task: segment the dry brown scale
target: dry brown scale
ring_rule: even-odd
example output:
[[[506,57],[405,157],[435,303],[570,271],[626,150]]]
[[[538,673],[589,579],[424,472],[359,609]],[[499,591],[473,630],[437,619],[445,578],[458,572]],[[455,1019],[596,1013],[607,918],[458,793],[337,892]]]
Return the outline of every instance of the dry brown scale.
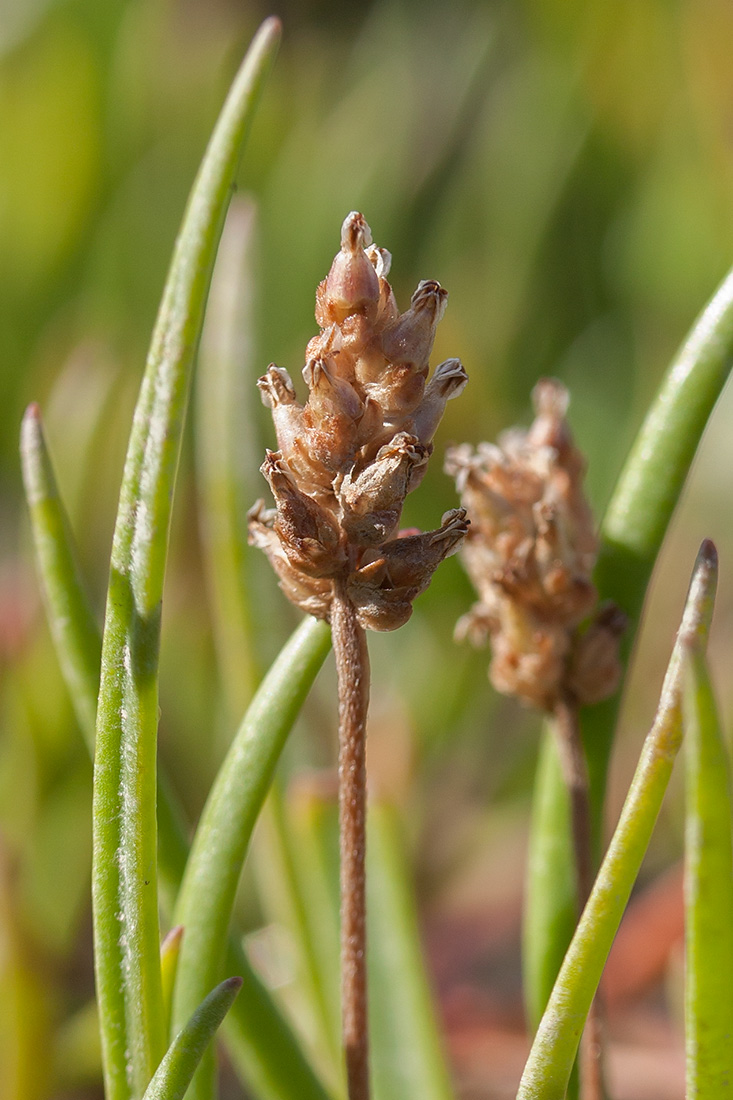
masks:
[[[532,391],[536,418],[528,431],[513,429],[501,436],[497,445],[481,443],[475,450],[467,444],[450,449],[445,470],[454,476],[472,525],[462,549],[462,559],[481,599],[458,623],[457,634],[481,645],[490,639],[493,654],[489,674],[495,689],[550,712],[569,694],[579,705],[597,702],[611,695],[620,677],[618,643],[625,626],[625,615],[612,603],[597,607],[598,597],[591,578],[599,547],[590,508],[583,492],[584,458],[573,442],[566,420],[568,392],[559,381],[543,378]],[[590,617],[586,630],[578,628]]]
[[[447,293],[435,280],[421,281],[406,312],[400,313],[387,277],[391,258],[388,252],[372,245],[369,227],[361,214],[352,211],[342,225],[341,249],[317,292],[315,317],[322,331],[309,342],[303,374],[309,393],[305,406],[299,403],[289,373],[272,363],[258,383],[264,403],[271,408],[279,450],[268,453],[262,468],[277,505],[269,510],[260,500],[249,513],[249,540],[266,552],[288,598],[303,610],[319,618],[329,619],[335,578],[341,579],[362,628],[393,630],[408,620],[414,598],[426,588],[439,562],[457,549],[469,526],[463,508],[446,512],[439,530],[401,535],[398,529],[405,497],[422,479],[433,447],[432,440],[447,401],[461,392],[468,378],[459,360],[452,358],[439,365],[428,381],[429,362],[435,331],[446,305]]]

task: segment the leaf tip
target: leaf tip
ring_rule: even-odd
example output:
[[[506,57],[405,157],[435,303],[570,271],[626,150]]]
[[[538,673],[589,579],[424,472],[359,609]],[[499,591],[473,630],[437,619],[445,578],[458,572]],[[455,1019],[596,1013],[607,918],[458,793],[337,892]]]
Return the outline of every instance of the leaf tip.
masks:
[[[265,19],[260,28],[261,33],[273,38],[279,39],[282,35],[283,27],[282,21],[278,15],[271,15]]]
[[[171,928],[164,938],[161,945],[161,953],[177,948],[179,946],[184,933],[184,927],[181,923]]]
[[[41,411],[38,402],[32,402],[26,409],[21,422],[20,442],[22,453],[38,444],[37,443],[42,429]]]
[[[694,648],[704,643],[710,628],[717,585],[719,564],[717,550],[712,540],[706,538],[701,545],[693,569],[680,632],[680,640],[685,648]]]
[[[23,475],[27,496],[29,501],[45,495],[46,486],[40,484],[41,475],[39,471],[43,465],[45,454],[45,445],[40,407],[37,402],[33,402],[27,408],[22,418],[20,430],[20,452]]]
[[[714,568],[717,572],[718,564],[718,554],[717,549],[713,541],[706,537],[701,544],[696,561],[696,569],[698,565],[704,565],[708,568]]]
[[[221,985],[221,988],[234,994],[239,992],[243,984],[243,977],[239,976],[233,976],[224,980]]]

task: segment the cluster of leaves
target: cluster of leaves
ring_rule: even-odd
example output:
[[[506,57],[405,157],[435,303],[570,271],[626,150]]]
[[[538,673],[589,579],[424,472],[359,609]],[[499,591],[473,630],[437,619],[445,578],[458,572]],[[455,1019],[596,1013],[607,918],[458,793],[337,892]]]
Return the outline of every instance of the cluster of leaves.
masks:
[[[105,634],[107,707],[103,719],[108,752],[98,760],[96,881],[100,984],[109,1095],[178,1095],[236,990],[230,981],[205,1001],[220,976],[226,927],[250,833],[292,720],[329,648],[326,628],[306,622],[263,684],[217,780],[188,861],[179,815],[166,788],[159,793],[161,892],[186,930],[178,957],[175,997],[168,987],[176,941],[166,954],[160,978],[157,906],[155,900],[154,733],[157,722],[157,635],[172,486],[176,468],[190,371],[218,234],[256,75],[250,70],[239,86],[239,108],[227,117],[231,130],[213,148],[218,158],[196,193],[170,279],[130,448],[113,561],[113,592]],[[673,370],[631,457],[606,520],[599,586],[637,619],[649,575],[700,436],[728,370],[731,286],[725,283]],[[247,987],[230,1014],[228,1036],[233,1060],[255,1093],[264,1096],[320,1096],[339,1081],[334,1022],[333,961],[319,930],[334,919],[328,863],[334,831],[328,802],[311,795],[298,810],[313,842],[313,875],[293,866],[291,826],[274,799],[268,821],[284,888],[301,926],[311,1005],[320,1005],[308,1056],[234,942],[225,971],[242,975]],[[373,849],[383,873],[374,877],[380,896],[371,908],[382,925],[372,937],[383,978],[375,1041],[379,1095],[449,1095],[416,947],[415,923],[394,824],[386,808],[375,815]],[[249,613],[238,589],[236,519],[230,507],[240,494],[231,462],[235,443],[222,426],[233,424],[232,377],[203,370],[198,396],[201,431],[200,475],[214,598],[226,692],[237,709],[245,670],[256,680],[256,662],[237,626]],[[38,417],[34,412],[25,421],[25,452],[29,492],[41,549],[51,556],[44,568],[55,627],[65,633],[59,647],[83,729],[93,726],[99,670],[99,638],[69,555],[68,531],[42,443]],[[533,839],[533,886],[528,925],[529,999],[538,1020],[566,945],[560,937],[547,944],[545,932],[567,908],[569,872],[554,874],[540,850],[567,835],[561,788],[546,746]],[[704,671],[697,653],[688,709],[707,754],[707,773],[721,777]],[[599,816],[614,714],[611,705],[588,715],[588,741]],[[541,1031],[523,1088],[530,1091],[551,1074],[563,1094],[563,1075],[572,1063],[572,1041],[547,1048]],[[710,923],[728,902],[705,895],[726,879],[703,868],[691,925],[699,931],[698,945],[711,942]],[[712,824],[695,798],[691,792],[690,832],[699,835],[725,821],[728,803],[722,790]],[[172,1014],[172,1035],[190,1019],[196,1043],[175,1042],[149,1087],[148,1082],[168,1043],[159,1023]],[[704,984],[725,971],[702,951],[695,996],[700,1006],[717,1003]],[[590,966],[577,992],[580,1015],[598,977]],[[696,1043],[694,1021],[703,1018],[691,1009],[690,1036],[708,1062],[721,1048]],[[590,938],[595,968],[607,947],[596,931]],[[322,873],[321,920],[313,918],[319,866]],[[648,799],[637,850],[654,814],[654,798]],[[120,914],[141,939],[120,939]],[[133,804],[146,808],[142,818],[119,816]],[[621,912],[610,913],[604,934],[607,941]],[[398,969],[405,977],[397,990],[388,978]],[[623,868],[630,885],[635,865],[626,858]],[[408,1067],[399,1053],[407,1049],[417,1053]]]

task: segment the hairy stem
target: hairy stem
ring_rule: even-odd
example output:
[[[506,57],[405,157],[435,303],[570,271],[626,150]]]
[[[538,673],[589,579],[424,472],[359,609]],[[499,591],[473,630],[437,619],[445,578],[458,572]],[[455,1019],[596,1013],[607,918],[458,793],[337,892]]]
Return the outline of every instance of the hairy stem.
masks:
[[[576,873],[578,914],[582,913],[593,886],[593,850],[588,772],[579,723],[579,709],[577,700],[567,691],[556,704],[554,712],[555,732],[562,771],[569,794],[574,858]],[[591,1006],[584,1031],[581,1063],[583,1100],[602,1100],[605,1094],[602,1070],[603,1046],[602,1010],[597,995]]]
[[[344,579],[335,579],[331,612],[332,637],[338,677],[339,711],[339,802],[341,881],[341,955],[342,1033],[346,1064],[349,1100],[368,1100],[369,1094],[365,874],[366,830],[366,724],[369,694],[369,662],[365,633],[358,623],[354,607],[346,593]]]

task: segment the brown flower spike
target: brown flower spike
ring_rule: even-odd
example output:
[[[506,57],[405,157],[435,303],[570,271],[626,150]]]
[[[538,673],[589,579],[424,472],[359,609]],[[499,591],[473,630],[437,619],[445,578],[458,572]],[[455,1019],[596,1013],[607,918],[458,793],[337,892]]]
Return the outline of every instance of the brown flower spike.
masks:
[[[565,418],[569,394],[557,380],[543,378],[532,391],[536,417],[528,431],[510,430],[497,444],[461,445],[448,451],[445,470],[454,476],[472,524],[462,551],[463,561],[481,599],[459,623],[456,634],[480,644],[490,639],[492,647],[490,677],[497,690],[550,712],[569,691],[581,705],[602,700],[614,691],[619,681],[618,642],[625,625],[623,614],[611,604],[596,609],[598,596],[591,579],[598,549],[593,517],[583,491],[584,458],[575,446]],[[577,629],[592,614],[590,625],[583,633]]]
[[[381,631],[394,629],[409,619],[413,599],[426,588],[439,561],[457,549],[468,527],[463,510],[447,512],[438,530],[412,536],[405,544],[398,528],[405,497],[420,481],[433,448],[432,439],[448,400],[460,394],[468,377],[456,358],[440,364],[428,382],[428,363],[437,324],[444,313],[448,293],[432,279],[419,284],[407,312],[400,314],[387,278],[390,254],[372,245],[369,228],[362,215],[354,212],[343,223],[341,249],[316,294],[316,317],[322,332],[308,343],[303,375],[310,394],[302,407],[286,370],[273,364],[258,382],[264,403],[271,407],[279,449],[268,454],[262,469],[276,501],[274,511],[259,501],[249,514],[250,542],[266,551],[285,593],[301,609],[319,618],[330,618],[334,578],[343,578],[360,626]]]
[[[316,318],[321,330],[308,344],[303,375],[309,392],[303,406],[285,369],[272,365],[258,383],[264,402],[272,411],[279,450],[268,453],[262,468],[276,503],[268,510],[260,500],[249,514],[249,540],[266,552],[288,598],[305,612],[330,621],[339,683],[339,805],[340,809],[342,1025],[349,1100],[369,1100],[367,1020],[364,869],[366,800],[365,743],[369,677],[365,629],[392,631],[410,618],[414,598],[427,587],[438,564],[457,549],[469,527],[463,508],[445,513],[439,529],[424,533],[398,531],[405,495],[420,483],[433,448],[432,440],[448,400],[460,393],[468,378],[457,358],[441,363],[428,381],[429,363],[436,327],[444,311],[448,295],[436,281],[421,281],[406,312],[400,313],[387,278],[390,253],[372,246],[369,228],[361,213],[351,212],[342,225],[341,248],[316,295]]]

